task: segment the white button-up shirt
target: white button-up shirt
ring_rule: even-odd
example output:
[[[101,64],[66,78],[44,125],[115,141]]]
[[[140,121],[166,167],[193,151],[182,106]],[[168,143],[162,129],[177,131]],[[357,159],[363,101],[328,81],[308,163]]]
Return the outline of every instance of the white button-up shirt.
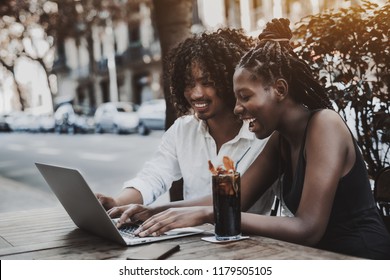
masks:
[[[193,115],[179,117],[175,122],[164,134],[157,151],[152,160],[148,161],[134,179],[124,182],[124,188],[132,187],[140,191],[145,205],[147,205],[153,202],[170,188],[173,182],[183,177],[183,195],[184,199],[189,199],[198,198],[212,193],[211,173],[208,168],[208,160],[211,160],[215,167],[222,164],[223,157],[228,156],[235,162],[239,160],[248,149],[251,148],[238,165],[237,170],[242,175],[262,150],[267,140],[258,140],[254,134],[249,131],[247,123],[244,123],[241,129],[236,137],[222,145],[218,153],[215,141],[209,133],[207,125],[204,121],[196,119]],[[261,210],[255,211],[264,213],[268,212],[273,202],[273,198],[271,194],[262,196]]]

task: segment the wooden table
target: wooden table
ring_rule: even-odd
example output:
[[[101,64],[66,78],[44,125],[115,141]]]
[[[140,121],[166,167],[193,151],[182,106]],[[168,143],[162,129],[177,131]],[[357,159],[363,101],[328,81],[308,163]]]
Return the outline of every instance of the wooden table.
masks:
[[[53,208],[16,212],[0,213],[0,259],[4,260],[9,259],[13,260],[18,259],[28,260],[33,259],[52,259],[59,260],[68,259],[72,260],[89,259],[125,259],[141,246],[125,247],[90,234],[76,227],[63,208]],[[249,259],[253,260],[258,259],[298,259],[302,260],[315,259],[355,259],[352,257],[343,255],[272,239],[259,236],[253,236],[249,239],[231,243],[217,244],[211,243],[201,240],[202,235],[186,237],[161,242],[180,244],[180,250],[168,258],[183,260],[190,259],[194,260]]]

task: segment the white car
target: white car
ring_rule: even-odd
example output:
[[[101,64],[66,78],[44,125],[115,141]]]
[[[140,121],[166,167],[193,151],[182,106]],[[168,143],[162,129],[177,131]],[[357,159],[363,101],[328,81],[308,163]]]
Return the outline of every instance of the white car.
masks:
[[[138,109],[139,123],[138,131],[140,135],[145,135],[149,134],[150,130],[165,130],[166,108],[166,104],[165,99],[155,99],[153,100],[147,101],[141,104],[140,108]]]
[[[12,131],[23,132],[38,132],[39,128],[38,117],[30,113],[22,111],[17,111],[10,114],[7,118],[7,123],[9,123],[9,126]]]
[[[55,127],[54,129],[56,133],[60,133],[74,134],[75,132],[75,126],[76,118],[77,118],[72,105],[69,103],[64,103],[58,107],[54,114],[55,123]]]
[[[137,106],[130,102],[107,102],[99,105],[96,111],[94,116],[95,124],[95,132],[100,133],[107,132],[118,133],[128,133],[137,132],[138,129],[139,119],[137,112]]]
[[[51,114],[43,114],[38,117],[39,128],[40,132],[53,132],[55,129],[55,119],[53,115]]]

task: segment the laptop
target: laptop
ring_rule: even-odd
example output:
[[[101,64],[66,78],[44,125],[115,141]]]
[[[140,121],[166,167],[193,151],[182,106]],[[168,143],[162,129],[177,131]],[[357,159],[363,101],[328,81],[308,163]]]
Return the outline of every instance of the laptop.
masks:
[[[187,236],[202,233],[203,230],[191,227],[171,230],[160,236],[154,237],[141,237],[135,236],[129,233],[129,227],[123,230],[119,229],[115,226],[115,221],[111,219],[90,188],[80,172],[76,169],[40,163],[34,163],[73,221],[78,227],[93,234],[113,241],[123,245],[128,246],[154,242]]]

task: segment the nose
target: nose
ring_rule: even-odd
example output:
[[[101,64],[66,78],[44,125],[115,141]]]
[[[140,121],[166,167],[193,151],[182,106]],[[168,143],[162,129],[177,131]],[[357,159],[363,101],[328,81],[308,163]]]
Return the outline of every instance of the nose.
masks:
[[[198,84],[196,84],[194,88],[192,90],[191,95],[192,99],[194,99],[195,100],[200,99],[204,97],[204,94],[203,87]]]
[[[204,96],[202,89],[198,86],[195,85],[195,86],[188,88],[185,90],[184,95],[188,101],[189,102],[196,100],[201,100]]]
[[[238,99],[236,99],[236,103],[234,109],[234,114],[239,116],[243,114],[244,110],[243,106],[242,105]]]

